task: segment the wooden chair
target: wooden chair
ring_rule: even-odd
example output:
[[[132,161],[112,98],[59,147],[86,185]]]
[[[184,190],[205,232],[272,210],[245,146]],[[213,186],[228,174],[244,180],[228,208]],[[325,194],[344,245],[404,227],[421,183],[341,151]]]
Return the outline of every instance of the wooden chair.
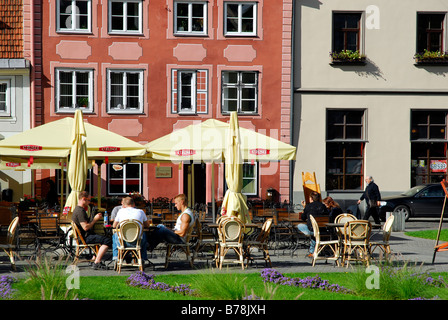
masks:
[[[305,202],[307,205],[309,202],[309,197],[311,193],[311,192],[315,191],[321,194],[320,186],[317,182],[315,172],[311,173],[312,172],[302,172],[302,179],[303,187]]]
[[[73,263],[73,265],[77,263],[82,253],[87,250],[92,251],[93,251],[96,256],[101,245],[100,243],[88,244],[86,243],[84,238],[82,236],[79,229],[75,223],[71,221],[72,236],[75,240],[76,245],[75,256]]]
[[[273,223],[273,219],[269,217],[264,223],[262,227],[261,231],[255,240],[244,241],[246,247],[245,251],[246,263],[247,268],[249,261],[253,262],[256,259],[263,259],[268,267],[272,267],[271,261],[268,248],[268,243],[272,225]],[[256,257],[251,254],[252,249],[260,249],[263,253],[263,257]]]
[[[116,270],[119,274],[123,265],[129,265],[123,263],[127,254],[133,254],[136,260],[137,260],[137,264],[130,264],[133,266],[138,266],[139,270],[143,272],[143,263],[141,253],[141,241],[142,237],[143,227],[140,221],[131,219],[128,219],[121,222],[116,230],[118,238],[118,242],[117,246],[118,252],[116,267]]]
[[[384,225],[383,226],[382,241],[378,241],[370,242],[370,249],[372,254],[374,252],[376,248],[380,248],[382,252],[385,256],[387,260],[388,260],[391,253],[390,245],[389,241],[392,230],[392,226],[394,221],[394,215],[391,215],[386,221]]]
[[[315,218],[310,214],[310,219],[312,224],[313,230],[313,235],[316,241],[315,248],[313,254],[312,266],[316,266],[315,265],[316,260],[332,260],[336,261],[337,265],[339,265],[339,257],[340,249],[339,251],[340,240],[334,240],[322,241],[320,235],[320,230],[317,222]],[[324,251],[327,247],[333,255],[331,256],[322,256],[321,253],[329,253]]]
[[[221,232],[222,238],[219,243],[219,269],[222,269],[223,262],[237,263],[241,264],[242,269],[244,270],[244,261],[243,238],[244,234],[246,230],[244,225],[240,219],[234,216],[230,216],[230,217],[220,220],[218,227],[220,234]],[[237,256],[238,260],[226,260],[225,257],[230,249],[233,249]]]
[[[23,242],[27,246],[32,244],[35,245],[36,241],[36,224],[31,222],[31,218],[35,218],[35,210],[24,210],[26,211],[19,210],[18,215],[19,221],[17,234],[16,238],[17,246],[17,250],[20,251],[20,247]]]
[[[365,220],[355,220],[346,222],[344,229],[344,243],[343,260],[343,264],[347,262],[347,268],[350,261],[360,261],[365,262],[367,266],[369,266],[370,258],[370,246],[369,241],[371,233],[371,225],[369,221]]]
[[[185,242],[180,244],[168,243],[166,248],[165,265],[165,269],[167,269],[171,261],[183,261],[178,258],[176,254],[176,250],[180,249],[185,255],[186,259],[192,269],[194,266],[194,257],[192,254],[192,249],[196,243],[195,241],[192,241],[192,236],[195,228],[198,228],[198,220],[196,217],[194,224],[187,231],[185,238]]]
[[[7,232],[6,242],[2,244],[0,244],[0,248],[4,250],[4,251],[8,256],[10,260],[12,269],[16,272],[16,267],[15,263],[14,254],[16,249],[16,245],[15,238],[19,219],[17,217],[13,219],[9,225]]]
[[[59,216],[50,216],[41,214],[37,216],[37,222],[36,241],[36,252],[37,252],[43,249],[43,244],[49,244],[52,251],[54,251],[62,247],[64,239],[64,234],[59,226]]]

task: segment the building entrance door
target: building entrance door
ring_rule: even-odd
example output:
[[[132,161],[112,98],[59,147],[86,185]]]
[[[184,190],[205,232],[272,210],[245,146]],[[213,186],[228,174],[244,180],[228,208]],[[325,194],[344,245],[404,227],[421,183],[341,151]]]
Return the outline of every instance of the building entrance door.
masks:
[[[186,194],[188,201],[188,205],[191,207],[198,203],[206,203],[206,166],[204,162],[199,164],[184,164],[184,193]]]

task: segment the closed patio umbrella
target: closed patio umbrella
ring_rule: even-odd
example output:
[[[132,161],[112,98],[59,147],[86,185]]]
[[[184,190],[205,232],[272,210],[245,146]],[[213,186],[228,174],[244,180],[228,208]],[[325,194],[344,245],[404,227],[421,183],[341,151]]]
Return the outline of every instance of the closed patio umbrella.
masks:
[[[67,175],[69,183],[72,189],[67,199],[63,213],[67,213],[67,217],[70,218],[72,213],[78,202],[78,195],[85,189],[87,173],[87,148],[86,143],[87,137],[81,110],[76,110],[74,118],[71,141],[72,146],[71,149]]]
[[[232,111],[229,126],[227,146],[225,154],[225,175],[228,188],[224,196],[221,210],[230,216],[236,216],[244,223],[250,223],[250,219],[248,213],[247,199],[245,195],[242,194],[243,178],[243,160],[241,150],[239,127],[237,113]]]

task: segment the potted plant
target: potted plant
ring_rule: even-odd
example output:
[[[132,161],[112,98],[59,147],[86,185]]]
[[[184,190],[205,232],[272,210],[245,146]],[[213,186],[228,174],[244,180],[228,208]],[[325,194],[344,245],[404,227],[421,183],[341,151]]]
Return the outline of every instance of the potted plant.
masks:
[[[425,49],[423,53],[416,53],[414,56],[417,65],[432,65],[434,64],[439,65],[443,64],[448,65],[448,52],[434,51],[429,51]]]
[[[330,56],[332,60],[331,64],[343,64],[354,65],[352,64],[359,65],[364,65],[366,62],[366,56],[362,54],[357,50],[356,51],[348,50],[343,50],[339,52],[330,52]]]
[[[82,108],[87,108],[89,104],[89,101],[87,97],[82,97],[78,99],[78,106]]]

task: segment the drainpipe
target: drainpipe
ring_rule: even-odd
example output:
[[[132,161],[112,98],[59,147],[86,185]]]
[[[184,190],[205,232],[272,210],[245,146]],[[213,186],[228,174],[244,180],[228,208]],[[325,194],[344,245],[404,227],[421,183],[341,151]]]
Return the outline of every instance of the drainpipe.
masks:
[[[291,85],[290,114],[290,144],[293,145],[294,139],[294,84],[295,48],[295,16],[296,0],[292,0],[292,10],[291,33],[292,31],[291,40],[291,69],[292,67],[291,76]],[[294,162],[290,161],[289,166],[289,185],[290,190],[289,195],[289,203],[292,204],[293,202],[293,180],[294,176],[293,167],[293,163]]]

